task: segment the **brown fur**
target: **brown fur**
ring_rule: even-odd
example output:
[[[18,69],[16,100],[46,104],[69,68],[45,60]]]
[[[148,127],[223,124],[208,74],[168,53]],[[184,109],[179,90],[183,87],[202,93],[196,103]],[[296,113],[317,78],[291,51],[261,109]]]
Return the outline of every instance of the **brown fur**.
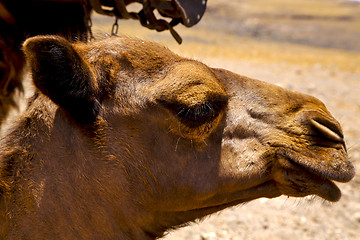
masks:
[[[59,37],[39,37],[29,38],[23,47],[32,71],[34,83],[38,90],[29,102],[28,108],[1,142],[0,159],[0,239],[154,239],[163,235],[164,231],[231,206],[261,197],[273,198],[283,194],[298,197],[314,194],[330,201],[338,201],[341,192],[332,181],[348,182],[354,175],[354,168],[348,160],[340,126],[320,101],[315,98],[235,74],[225,70],[210,68],[199,62],[177,56],[167,49],[156,44],[130,38],[112,38],[86,45],[81,43],[73,44]]]

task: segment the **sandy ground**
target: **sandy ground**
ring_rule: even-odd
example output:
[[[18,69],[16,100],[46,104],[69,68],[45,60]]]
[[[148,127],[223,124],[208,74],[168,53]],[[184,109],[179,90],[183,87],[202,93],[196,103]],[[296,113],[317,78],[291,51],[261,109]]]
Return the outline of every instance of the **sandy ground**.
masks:
[[[209,217],[202,221],[169,233],[164,239],[169,240],[210,240],[214,239],[225,240],[283,240],[287,239],[298,240],[355,240],[360,239],[360,24],[360,3],[338,0],[254,0],[230,1],[208,0],[208,9],[203,19],[196,27],[189,29],[176,27],[185,42],[179,47],[167,32],[157,33],[143,28],[134,21],[119,21],[120,33],[158,42],[167,46],[177,53],[200,60],[213,67],[221,67],[251,77],[315,96],[322,100],[335,117],[341,122],[346,139],[349,156],[358,171],[355,178],[349,183],[339,185],[344,195],[338,203],[329,203],[317,198],[309,197],[300,199],[283,197],[272,199],[259,199],[246,204],[228,209]],[[110,32],[113,18],[94,16],[93,20],[95,32]]]

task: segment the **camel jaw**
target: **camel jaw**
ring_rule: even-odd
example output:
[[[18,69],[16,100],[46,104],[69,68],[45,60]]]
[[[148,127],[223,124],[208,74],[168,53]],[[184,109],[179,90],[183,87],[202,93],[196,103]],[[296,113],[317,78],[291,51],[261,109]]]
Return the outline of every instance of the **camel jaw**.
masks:
[[[258,182],[258,184],[248,188],[239,190],[230,194],[229,193],[216,195],[206,201],[202,207],[181,211],[176,211],[168,214],[172,214],[178,217],[181,216],[181,221],[174,223],[174,225],[180,225],[193,220],[199,219],[227,208],[248,202],[260,198],[275,198],[284,195],[295,197],[304,197],[310,195],[316,195],[330,202],[337,202],[341,197],[341,192],[332,179],[308,170],[287,157],[279,154],[280,153],[288,151],[290,150],[283,148],[276,151],[277,157],[272,160],[275,162],[272,168],[270,176],[265,177],[268,174],[264,174],[265,179],[263,182]],[[344,176],[344,180],[352,177],[351,176]]]
[[[182,224],[196,220],[207,216],[225,209],[231,207],[251,201],[262,197],[269,198],[275,198],[281,196],[282,194],[278,187],[276,181],[270,180],[261,184],[229,194],[223,194],[217,195],[210,199],[207,199],[205,204],[201,207],[186,210],[163,213],[166,217],[173,216],[171,219],[175,219],[175,222],[172,223],[173,226],[182,226]]]

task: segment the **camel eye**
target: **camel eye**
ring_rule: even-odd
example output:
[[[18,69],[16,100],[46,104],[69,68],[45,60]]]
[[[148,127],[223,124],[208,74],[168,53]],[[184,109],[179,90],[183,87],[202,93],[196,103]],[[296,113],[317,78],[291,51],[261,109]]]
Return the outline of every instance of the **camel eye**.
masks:
[[[202,125],[206,122],[210,121],[215,117],[217,116],[218,112],[218,111],[217,107],[210,103],[206,103],[201,105],[189,107],[182,106],[178,106],[177,109],[177,117],[185,124],[191,127],[196,127]]]
[[[195,128],[205,124],[205,123],[210,122],[216,118],[224,107],[225,103],[224,100],[220,100],[216,101],[208,102],[192,106],[187,106],[183,104],[177,103],[169,103],[164,101],[160,102],[167,108],[185,125],[191,128]]]

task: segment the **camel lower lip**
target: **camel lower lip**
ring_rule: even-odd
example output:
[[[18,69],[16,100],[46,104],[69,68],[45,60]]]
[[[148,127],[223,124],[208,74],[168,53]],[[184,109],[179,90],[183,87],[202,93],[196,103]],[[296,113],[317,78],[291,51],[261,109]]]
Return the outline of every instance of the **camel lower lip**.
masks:
[[[337,149],[329,148],[321,152],[315,154],[310,151],[306,149],[299,149],[295,147],[287,148],[289,147],[278,148],[277,153],[280,157],[280,158],[284,158],[298,166],[311,172],[314,174],[327,179],[332,180],[339,182],[348,182],[354,177],[355,173],[355,169],[351,163],[347,159],[347,155],[345,151]]]
[[[327,180],[323,182],[325,183],[320,184],[318,188],[318,192],[315,194],[329,201],[334,202],[338,201],[341,197],[341,193],[340,189],[336,186],[336,184],[329,180]]]

